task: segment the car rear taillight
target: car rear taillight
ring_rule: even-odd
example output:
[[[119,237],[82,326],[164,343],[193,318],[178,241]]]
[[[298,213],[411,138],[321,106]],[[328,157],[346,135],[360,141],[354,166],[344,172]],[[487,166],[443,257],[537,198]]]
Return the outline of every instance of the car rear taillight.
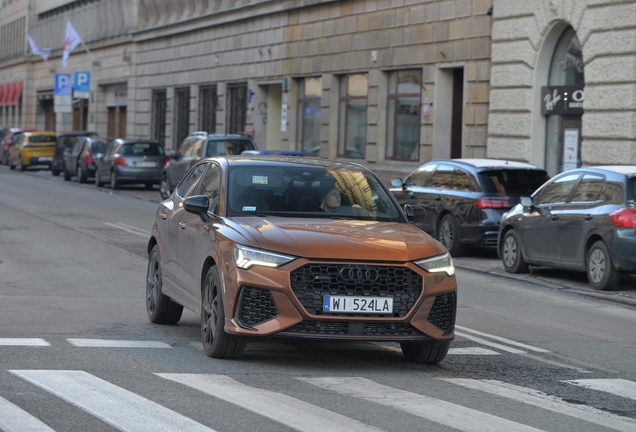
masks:
[[[85,156],[85,163],[88,165],[92,164],[93,162],[91,154],[87,152]]]
[[[170,161],[171,157],[169,156],[167,156],[164,160],[162,166],[166,166],[169,161]]]
[[[614,212],[609,215],[610,219],[615,226],[621,228],[636,228],[636,208],[625,208]]]
[[[127,166],[127,164],[125,160],[120,156],[116,156],[118,157],[115,157],[114,162],[119,165],[123,166]]]
[[[476,206],[478,210],[487,209],[502,209],[509,208],[509,200],[505,199],[478,198],[476,201]]]

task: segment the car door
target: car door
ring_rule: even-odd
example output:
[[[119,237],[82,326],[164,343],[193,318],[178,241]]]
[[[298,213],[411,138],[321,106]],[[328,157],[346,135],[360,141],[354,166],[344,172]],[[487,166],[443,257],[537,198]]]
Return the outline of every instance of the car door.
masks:
[[[76,141],[70,152],[65,153],[65,169],[68,173],[72,175],[76,175],[77,171],[77,163],[80,154],[84,148],[86,142],[86,138],[80,138],[76,140]]]
[[[100,159],[98,164],[99,176],[100,180],[108,179],[110,175],[110,168],[114,163],[115,155],[118,153],[121,143],[115,140],[110,143],[108,150],[104,156]]]
[[[585,173],[575,187],[571,201],[562,206],[553,210],[552,214],[556,216],[557,251],[559,261],[568,266],[584,266],[584,253],[586,240],[589,236],[590,231],[594,229],[595,223],[594,218],[603,202],[600,193],[605,183],[605,177],[599,174]]]
[[[535,211],[522,217],[523,225],[521,232],[524,250],[529,259],[553,263],[560,263],[557,242],[557,223],[561,209],[565,207],[575,186],[579,179],[580,173],[566,173],[556,177],[542,188],[540,192],[534,200]]]
[[[196,140],[195,138],[187,138],[182,144],[179,149],[176,157],[171,160],[169,167],[166,171],[171,188],[178,184],[188,171],[190,166],[190,162],[194,157],[192,153],[193,147]]]
[[[454,171],[454,167],[448,164],[440,163],[430,177],[424,188],[420,192],[421,196],[419,201],[427,213],[426,224],[433,236],[437,238],[438,225],[443,212],[453,207],[453,196],[448,194],[452,186],[452,180]]]
[[[414,211],[414,217],[413,224],[430,235],[434,235],[434,230],[431,226],[430,220],[427,217],[426,207],[423,205],[424,195],[424,186],[432,173],[436,169],[437,164],[433,163],[423,165],[408,176],[401,189],[391,189],[392,193],[400,204],[402,206],[408,204],[412,206]]]

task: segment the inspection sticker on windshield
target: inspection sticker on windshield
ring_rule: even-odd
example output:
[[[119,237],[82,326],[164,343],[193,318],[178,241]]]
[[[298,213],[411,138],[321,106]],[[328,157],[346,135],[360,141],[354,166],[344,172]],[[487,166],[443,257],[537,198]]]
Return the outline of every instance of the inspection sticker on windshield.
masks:
[[[337,312],[360,313],[393,313],[393,297],[369,297],[331,296],[327,295],[323,299],[323,312]]]
[[[258,176],[254,175],[253,177],[252,175],[252,184],[267,185],[268,183],[268,176]]]
[[[254,206],[243,206],[242,209],[242,211],[247,211],[252,212],[256,211],[256,207]]]

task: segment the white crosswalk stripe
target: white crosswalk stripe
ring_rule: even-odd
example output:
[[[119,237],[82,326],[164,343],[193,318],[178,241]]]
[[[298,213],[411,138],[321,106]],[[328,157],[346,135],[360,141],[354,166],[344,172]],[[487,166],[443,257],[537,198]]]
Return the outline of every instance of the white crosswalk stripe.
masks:
[[[54,432],[54,430],[30,414],[24,411],[12,403],[0,397],[0,430],[6,432]]]
[[[10,370],[13,374],[28,381],[65,400],[120,430],[134,432],[199,432],[209,432],[213,430],[180,414],[83,371],[53,370]]]
[[[564,382],[591,389],[600,391],[631,399],[636,400],[636,382],[634,382],[622,379],[583,379],[579,380],[569,380]]]
[[[526,349],[530,351],[545,353],[549,353],[550,351],[545,349],[518,342],[498,336],[486,333],[468,328],[456,325],[456,329],[466,332],[470,333],[490,339],[494,340],[510,345],[515,346]]]
[[[385,386],[364,378],[356,377],[335,377],[333,378],[297,378],[300,380],[343,395],[352,396],[407,412],[434,422],[463,431],[480,432],[493,432],[540,431],[535,428],[489,414],[437,399]]]
[[[336,432],[373,431],[377,429],[366,424],[283,394],[251,387],[238,382],[229,377],[221,375],[177,374],[161,373],[157,376],[180,383],[205,393],[242,407],[278,422],[282,422],[287,426],[302,432],[320,432],[325,431]]]
[[[77,347],[95,347],[118,348],[172,348],[172,346],[163,342],[153,341],[116,340],[96,339],[67,339],[70,344]]]
[[[51,346],[49,342],[43,339],[39,338],[0,338],[0,346],[24,346],[41,347],[45,347]]]
[[[591,423],[620,431],[629,432],[636,430],[636,421],[630,418],[622,417],[584,405],[572,404],[561,399],[532,389],[521,387],[495,380],[451,379],[444,378],[440,380],[468,388],[481,391],[520,402],[551,411],[584,420]]]

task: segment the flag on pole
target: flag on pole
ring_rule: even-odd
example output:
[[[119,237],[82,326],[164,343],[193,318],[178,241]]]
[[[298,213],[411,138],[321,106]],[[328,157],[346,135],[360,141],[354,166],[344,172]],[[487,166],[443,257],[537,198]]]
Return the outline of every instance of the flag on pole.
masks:
[[[83,42],[81,38],[74,28],[70,21],[71,20],[67,20],[66,33],[64,42],[63,59],[62,61],[65,68],[68,68],[69,58],[70,52],[78,45]]]
[[[52,48],[43,48],[38,45],[37,44],[30,35],[27,34],[28,41],[33,55],[40,55],[46,62],[52,51]]]

